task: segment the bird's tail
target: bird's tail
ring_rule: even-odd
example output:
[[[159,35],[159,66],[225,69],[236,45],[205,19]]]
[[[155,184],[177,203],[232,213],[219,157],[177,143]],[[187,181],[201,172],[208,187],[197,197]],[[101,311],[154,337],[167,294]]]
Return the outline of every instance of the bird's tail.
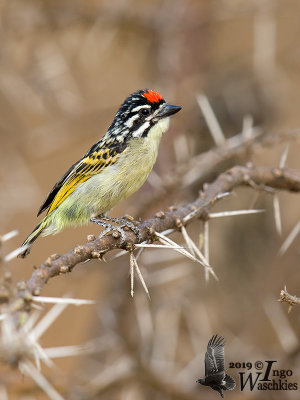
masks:
[[[48,220],[47,215],[34,229],[28,236],[22,244],[21,247],[25,246],[25,250],[21,253],[20,253],[19,257],[24,258],[29,254],[32,246],[34,242],[40,235],[49,224],[47,220]]]
[[[232,390],[234,389],[236,385],[234,379],[230,376],[226,374],[225,379],[224,377],[225,383],[226,390]]]

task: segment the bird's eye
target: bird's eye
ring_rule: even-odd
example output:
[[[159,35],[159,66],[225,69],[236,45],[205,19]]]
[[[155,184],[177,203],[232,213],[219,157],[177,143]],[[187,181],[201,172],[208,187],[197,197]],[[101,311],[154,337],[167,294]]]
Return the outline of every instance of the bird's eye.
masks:
[[[148,116],[150,113],[150,109],[146,108],[148,109],[141,109],[140,111],[140,115],[144,116]]]

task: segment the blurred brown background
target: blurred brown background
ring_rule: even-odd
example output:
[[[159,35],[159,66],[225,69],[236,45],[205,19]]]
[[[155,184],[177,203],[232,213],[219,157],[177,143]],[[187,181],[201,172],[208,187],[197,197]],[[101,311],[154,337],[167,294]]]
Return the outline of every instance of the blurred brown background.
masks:
[[[282,132],[299,127],[300,79],[300,3],[296,0],[167,0],[140,1],[136,0],[87,0],[33,1],[1,0],[0,8],[0,234],[17,229],[20,235],[5,245],[4,254],[17,247],[37,223],[36,212],[53,184],[104,134],[121,102],[132,92],[144,88],[158,89],[169,103],[181,105],[183,109],[172,121],[170,129],[163,138],[154,174],[141,190],[114,210],[113,215],[120,216],[128,213],[143,219],[174,203],[181,204],[195,197],[199,188],[173,194],[141,214],[137,214],[138,205],[157,188],[157,174],[162,180],[178,164],[214,145],[196,100],[197,93],[207,94],[227,138],[241,131],[244,117],[248,115],[267,132]],[[286,306],[278,303],[279,292],[286,283],[290,292],[300,295],[298,239],[283,257],[278,256],[278,249],[300,217],[299,196],[280,192],[283,232],[281,237],[276,233],[271,195],[261,194],[254,207],[267,209],[263,214],[218,219],[210,222],[210,260],[220,280],[205,283],[202,269],[176,253],[157,250],[145,251],[140,262],[152,296],[149,302],[140,284],[136,281],[135,300],[130,299],[128,274],[129,264],[127,256],[106,263],[93,261],[76,267],[72,273],[52,280],[41,294],[51,296],[69,295],[98,300],[97,306],[69,307],[40,340],[44,347],[73,345],[100,338],[93,355],[83,355],[55,360],[58,369],[42,369],[45,375],[63,396],[74,399],[168,399],[219,398],[217,393],[196,385],[194,381],[204,374],[203,359],[207,341],[214,332],[226,337],[226,361],[278,360],[278,369],[293,369],[292,381],[300,384],[299,349],[299,307],[288,315]],[[76,244],[85,242],[87,234],[97,234],[98,228],[92,224],[85,228],[69,229],[56,236],[38,239],[28,259],[10,262],[15,281],[29,278],[33,265],[38,265],[52,254],[66,252]],[[48,398],[30,380],[2,365],[0,372],[10,399],[30,400]],[[244,189],[218,204],[215,210],[248,208],[255,194],[253,190]],[[224,395],[233,399],[298,398],[297,392],[242,392],[238,389]],[[278,166],[284,144],[255,154],[250,159],[257,165]],[[287,162],[289,167],[300,168],[298,144],[292,143]],[[187,229],[196,242],[203,227],[199,221]],[[169,382],[176,383],[189,398],[170,391]],[[229,160],[222,168],[245,163],[249,158]],[[147,368],[161,376],[161,382],[156,382]],[[174,240],[183,243],[180,236],[173,235]],[[230,374],[237,378],[237,372],[230,369]],[[132,370],[140,373],[132,377]]]

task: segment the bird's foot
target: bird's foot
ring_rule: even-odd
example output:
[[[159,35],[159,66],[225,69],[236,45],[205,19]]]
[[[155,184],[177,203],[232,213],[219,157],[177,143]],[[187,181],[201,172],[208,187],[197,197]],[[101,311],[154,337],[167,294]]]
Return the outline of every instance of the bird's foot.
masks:
[[[96,224],[105,228],[100,234],[98,237],[98,239],[99,239],[104,236],[108,233],[112,231],[114,231],[118,232],[121,238],[121,245],[123,245],[124,244],[126,240],[126,236],[124,231],[122,228],[122,227],[110,224],[107,223],[95,217],[93,217],[90,221]]]
[[[100,218],[105,221],[108,221],[113,222],[121,226],[118,227],[122,228],[126,227],[132,231],[137,237],[139,242],[143,241],[142,240],[142,237],[140,231],[137,226],[136,227],[133,221],[135,220],[130,216],[128,215],[123,216],[125,217],[119,218],[104,216]]]
[[[126,227],[135,233],[140,243],[142,241],[142,237],[138,227],[135,226],[133,222],[127,219],[128,218],[127,216],[123,218],[119,218],[104,216],[98,216],[100,217],[95,217],[91,218],[91,222],[93,222],[105,228],[103,232],[99,235],[99,238],[105,235],[109,232],[114,230],[115,231],[116,231],[120,234],[121,238],[121,245],[125,244],[126,239],[126,235],[124,229],[122,229]],[[119,225],[113,225],[103,221],[107,221],[112,222]]]

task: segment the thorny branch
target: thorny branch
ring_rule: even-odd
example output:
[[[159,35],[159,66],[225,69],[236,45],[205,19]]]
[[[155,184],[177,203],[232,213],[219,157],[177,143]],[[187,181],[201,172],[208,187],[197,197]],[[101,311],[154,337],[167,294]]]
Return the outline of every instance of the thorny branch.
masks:
[[[288,312],[290,312],[291,311],[293,306],[297,304],[300,304],[300,298],[296,296],[294,296],[288,293],[286,287],[282,290],[281,289],[279,301],[281,302],[285,302],[289,304],[289,307]]]
[[[188,162],[178,165],[174,173],[167,175],[164,179],[163,188],[159,187],[152,195],[151,198],[145,198],[139,204],[139,214],[142,215],[150,207],[153,202],[157,202],[174,190],[178,191],[178,187],[183,186],[184,188],[190,185],[200,184],[210,177],[212,179],[211,172],[217,170],[220,164],[230,160],[239,158],[240,160],[246,156],[249,160],[249,153],[256,153],[265,148],[272,147],[276,145],[290,141],[295,141],[300,139],[300,130],[298,129],[283,133],[277,133],[263,134],[260,128],[252,127],[250,136],[246,136],[242,133],[236,135],[227,139],[223,144],[192,157]]]
[[[280,190],[286,190],[294,192],[300,192],[300,171],[287,168],[282,169],[265,167],[256,167],[251,164],[247,164],[247,166],[236,166],[221,174],[215,181],[210,184],[205,184],[203,189],[196,200],[192,202],[179,207],[170,207],[167,212],[159,212],[152,218],[136,225],[140,231],[143,241],[150,242],[156,240],[155,232],[163,232],[170,229],[177,229],[195,219],[207,220],[208,216],[208,212],[222,194],[233,190],[234,188],[245,185],[257,190],[269,191]],[[137,243],[137,238],[133,232],[127,230],[125,244],[121,245],[121,241],[119,237],[113,233],[112,235],[102,237],[99,239],[89,235],[87,243],[75,247],[68,252],[62,255],[52,255],[34,271],[30,279],[25,283],[20,284],[18,294],[19,299],[12,306],[14,310],[23,309],[31,303],[31,295],[39,295],[43,287],[49,279],[64,273],[69,272],[78,264],[86,261],[90,259],[101,259],[104,254],[114,249],[123,249],[132,251]],[[20,302],[21,297],[24,303]]]

